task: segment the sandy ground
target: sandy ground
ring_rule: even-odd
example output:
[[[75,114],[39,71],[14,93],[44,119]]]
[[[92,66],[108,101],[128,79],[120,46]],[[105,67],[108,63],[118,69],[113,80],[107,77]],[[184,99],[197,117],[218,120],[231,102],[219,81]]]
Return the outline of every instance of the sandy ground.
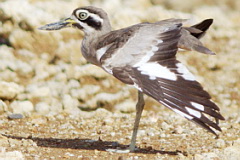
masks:
[[[8,120],[6,115],[1,115],[1,131],[2,135],[0,141],[1,146],[5,148],[5,151],[0,152],[0,156],[10,157],[16,150],[21,154],[14,157],[23,157],[26,159],[194,159],[198,160],[203,159],[231,159],[235,160],[239,159],[240,138],[239,123],[239,117],[228,118],[226,122],[220,123],[223,131],[218,138],[178,116],[163,109],[157,113],[153,111],[145,111],[141,121],[137,144],[138,150],[134,153],[115,153],[107,152],[106,149],[126,148],[130,141],[130,137],[135,114],[112,113],[103,109],[99,109],[93,112],[82,112],[78,118],[65,113],[61,113],[56,116],[33,116],[18,120]]]
[[[205,1],[197,0],[184,2],[175,0],[138,0],[94,0],[90,1],[68,0],[63,1],[55,0],[0,0],[0,107],[0,159],[40,159],[117,159],[121,160],[130,159],[156,159],[235,160],[240,159],[240,52],[239,44],[240,29],[240,1],[230,0],[221,0]],[[141,120],[137,142],[138,150],[134,153],[109,153],[105,149],[126,148],[130,141],[135,114],[136,89],[125,85],[108,75],[100,69],[86,62],[82,56],[79,49],[83,34],[77,30],[69,29],[53,32],[44,32],[36,29],[42,25],[53,22],[70,15],[77,6],[92,5],[103,8],[108,12],[114,29],[120,28],[146,21],[152,22],[168,18],[190,18],[189,24],[193,24],[207,18],[214,18],[214,23],[203,40],[204,44],[216,53],[215,57],[192,52],[179,53],[178,57],[196,76],[198,80],[211,95],[220,108],[222,113],[226,120],[219,123],[223,131],[216,137],[201,128],[177,115],[148,97],[146,97],[146,106]],[[17,113],[21,117],[15,117]]]

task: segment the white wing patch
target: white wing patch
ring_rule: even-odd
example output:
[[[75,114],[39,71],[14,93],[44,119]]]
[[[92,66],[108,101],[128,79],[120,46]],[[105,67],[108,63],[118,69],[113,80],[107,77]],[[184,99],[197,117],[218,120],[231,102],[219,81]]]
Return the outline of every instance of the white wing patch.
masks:
[[[192,105],[196,108],[202,111],[204,111],[204,106],[200,104],[193,102],[191,102],[191,106]]]
[[[137,67],[143,65],[141,64],[147,63],[154,54],[154,52],[158,50],[158,47],[152,45],[151,48],[151,50],[147,51],[146,55],[142,57],[142,59],[137,63],[132,67]]]
[[[175,108],[173,108],[164,102],[162,101],[158,101],[161,103],[175,112],[184,117],[188,119],[193,119],[193,117]],[[166,99],[165,100],[167,101],[173,104],[173,103],[169,101]]]
[[[201,113],[198,111],[192,109],[188,107],[185,107],[186,109],[189,113],[190,114],[198,118],[201,118]]]
[[[192,73],[190,73],[188,69],[182,64],[180,63],[178,63],[176,64],[177,68],[177,72],[183,74],[181,75],[185,80],[194,81],[196,80]]]
[[[142,74],[147,75],[149,76],[151,80],[155,80],[158,76],[158,78],[162,78],[170,80],[172,80],[176,81],[177,79],[177,78],[176,74],[172,72],[166,67],[159,64],[155,62],[148,62],[150,63],[145,63],[140,66],[137,68],[141,73]]]
[[[158,51],[159,48],[157,46],[158,44],[163,43],[163,41],[159,39],[154,41],[157,44],[151,45],[151,50],[147,51],[145,56],[143,56],[141,60],[134,65],[133,67],[135,67],[142,73],[140,74],[148,75],[150,79],[151,80],[155,80],[157,77],[172,80],[177,80],[177,78],[176,74],[170,71],[167,67],[163,66],[156,62],[148,62],[154,54],[154,52]]]
[[[96,52],[97,60],[100,61],[101,57],[105,54],[108,48],[108,46],[104,46],[106,47],[103,47],[97,50]]]
[[[184,117],[188,119],[193,119],[193,117],[189,115],[188,115],[185,113],[181,111],[174,108],[172,108],[173,111]]]

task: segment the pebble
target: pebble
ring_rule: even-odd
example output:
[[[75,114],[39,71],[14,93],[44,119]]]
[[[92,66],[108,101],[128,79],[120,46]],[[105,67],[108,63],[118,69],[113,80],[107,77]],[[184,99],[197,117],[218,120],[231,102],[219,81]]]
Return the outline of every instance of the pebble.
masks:
[[[67,156],[71,156],[69,157],[76,156],[73,154],[68,152],[64,154]]]
[[[240,149],[240,138],[238,138],[238,139],[233,141],[233,146],[238,146]]]
[[[75,98],[74,98],[71,96],[67,94],[66,93],[63,97],[62,102],[63,100],[63,106],[65,111],[70,110],[72,110],[74,108],[78,108],[79,104],[79,101]]]
[[[28,114],[34,110],[34,106],[33,106],[32,102],[28,101],[15,101],[10,104],[10,108],[12,108],[14,114],[15,113],[24,114]]]
[[[224,140],[222,139],[217,139],[215,145],[215,147],[220,148],[226,147],[225,146],[226,144]]]
[[[42,87],[37,84],[30,84],[32,85],[28,85],[26,89],[29,94],[29,95],[30,100],[32,98],[39,98],[46,97],[50,96],[50,92],[51,92],[49,87],[45,86],[42,86]]]
[[[41,114],[47,114],[49,111],[50,107],[47,103],[43,102],[40,102],[36,104],[35,107],[35,111]]]
[[[174,133],[178,134],[182,134],[184,130],[183,129],[181,126],[177,126],[174,130]]]
[[[15,73],[16,71],[19,75],[27,77],[29,76],[30,78],[33,74],[33,67],[27,63],[25,62],[21,62],[23,61],[18,60],[16,64],[16,66]]]
[[[3,136],[0,134],[0,153],[1,151],[1,147],[5,147],[6,145],[6,148],[9,144],[8,145],[9,142],[7,137]]]
[[[115,132],[111,132],[110,134],[113,138],[116,134]]]
[[[209,152],[209,153],[198,154],[194,155],[194,160],[220,160],[220,158],[217,154],[213,152]]]
[[[139,131],[138,129],[138,136],[140,137],[141,136],[145,136],[146,134],[146,130],[144,130],[140,129]]]
[[[31,119],[31,122],[33,126],[38,126],[44,124],[48,123],[47,122],[46,119],[45,119],[41,117],[37,118],[35,118]]]
[[[80,85],[79,81],[78,81],[74,79],[70,79],[67,85],[68,88],[70,89],[75,88],[79,88],[80,86]]]
[[[160,126],[164,131],[169,130],[171,127],[172,126],[166,123],[167,122],[162,122],[162,124]]]
[[[10,82],[0,81],[0,98],[3,99],[11,100],[15,98],[17,95],[23,91],[23,87],[22,87],[19,85],[13,82]]]
[[[23,160],[25,159],[23,154],[21,153],[23,152],[17,151],[6,151],[6,149],[2,147],[0,147],[0,159],[3,160]]]
[[[21,119],[25,117],[21,114],[11,114],[7,116],[9,117],[8,118],[13,120],[14,119]]]
[[[93,95],[99,92],[101,88],[100,87],[99,85],[85,85],[80,88],[72,88],[70,91],[70,93],[72,97],[84,100],[88,98],[91,95]]]
[[[82,66],[77,66],[68,68],[66,73],[67,73],[69,79],[73,78],[76,79],[81,79],[81,77],[86,76],[90,76],[98,78],[104,78],[108,76],[108,74],[101,69],[100,69],[97,67],[91,64],[87,64]]]
[[[7,111],[8,110],[8,106],[7,105],[4,101],[0,100],[0,111]]]
[[[124,112],[131,112],[135,111],[136,102],[135,102],[132,100],[125,100],[124,102],[116,104],[114,108],[117,110]]]
[[[148,132],[147,131],[147,135],[152,137],[155,136],[154,132],[150,132],[152,131]]]
[[[110,93],[104,92],[100,92],[102,93],[99,93],[90,100],[89,100],[85,103],[89,106],[97,106],[98,102],[104,102],[113,103],[114,101],[118,101],[123,98],[124,98],[123,92]]]
[[[0,98],[10,100],[10,104],[0,101],[0,111],[7,111],[11,109],[23,116],[27,113],[34,111],[34,107],[32,103],[36,104],[35,111],[42,114],[46,114],[48,112],[57,114],[63,110],[70,110],[76,113],[72,108],[77,108],[79,99],[84,101],[83,103],[94,107],[97,101],[103,100],[107,102],[118,110],[127,112],[135,110],[135,101],[130,100],[131,94],[124,97],[120,94],[106,94],[100,95],[100,92],[112,93],[122,85],[115,84],[115,80],[110,79],[108,74],[99,68],[90,64],[80,65],[74,65],[64,62],[64,57],[69,61],[72,59],[77,62],[81,60],[72,56],[77,53],[83,60],[79,50],[81,38],[74,37],[69,41],[69,37],[76,33],[76,30],[69,29],[62,32],[39,32],[35,29],[42,24],[53,21],[65,15],[61,9],[56,9],[55,4],[62,6],[70,12],[77,1],[65,1],[61,4],[58,0],[49,6],[50,2],[46,1],[35,3],[30,3],[29,0],[21,1],[8,1],[1,2],[1,9],[5,15],[11,19],[2,22],[1,32],[9,37],[12,47],[8,47],[4,45],[0,45],[0,78]],[[219,65],[220,69],[212,75],[218,78],[216,84],[222,88],[221,92],[215,89],[215,84],[209,87],[208,83],[204,83],[209,91],[212,91],[214,99],[219,100],[219,106],[223,108],[235,109],[239,106],[237,101],[239,86],[235,85],[239,80],[239,49],[237,36],[239,32],[233,24],[238,22],[239,16],[234,17],[233,14],[225,14],[221,7],[211,6],[198,7],[199,3],[190,2],[191,5],[175,1],[170,1],[167,8],[177,9],[182,11],[192,9],[194,16],[181,12],[170,11],[161,6],[153,5],[149,2],[145,1],[144,3],[150,3],[146,6],[140,3],[145,0],[120,3],[120,0],[113,3],[104,0],[101,7],[108,9],[109,15],[116,13],[112,18],[114,28],[118,28],[142,21],[146,21],[151,20],[151,22],[169,17],[192,18],[198,20],[209,16],[215,19],[214,23],[215,27],[211,28],[213,32],[209,31],[204,42],[210,42],[211,37],[215,37],[219,41],[224,43],[226,39],[230,39],[229,43],[229,47],[216,46],[216,43],[207,43],[211,49],[219,51],[218,58],[214,57],[212,62],[207,56],[196,65],[196,71],[206,63],[208,68],[213,68]],[[217,149],[231,145],[233,136],[231,132],[227,138],[231,139],[228,143],[222,139],[216,140],[215,146]],[[235,145],[223,151],[229,156],[239,151],[239,147]],[[172,123],[167,123],[171,117],[166,116],[168,121],[162,123],[162,127],[164,131],[168,131],[172,128]],[[234,12],[239,11],[238,1],[231,1],[231,3],[224,5],[225,1],[222,0],[224,7],[228,8],[229,4],[235,7]],[[27,31],[19,27],[21,21],[32,27],[34,31]],[[23,93],[23,86],[28,86],[30,82],[35,87],[31,90]],[[180,126],[172,129],[182,137],[183,128]],[[198,74],[206,75],[211,81],[210,72],[204,74],[204,67],[202,67]],[[53,54],[61,57],[53,63],[49,63]],[[114,120],[108,118],[106,124],[115,124]],[[168,137],[172,135],[164,132],[159,137]],[[192,137],[197,134],[194,132],[185,132]],[[213,154],[199,156],[206,157],[218,157]],[[148,130],[145,132],[138,131],[140,135],[147,134]],[[85,117],[92,114],[81,112]],[[127,9],[121,10],[115,11],[123,6]],[[189,54],[190,56],[202,56],[199,54]],[[232,96],[221,97],[225,93]],[[28,104],[22,104],[23,100],[27,100]],[[228,91],[233,88],[237,90],[233,92]],[[197,57],[190,57],[189,62]],[[175,122],[180,125],[181,119]],[[222,129],[227,132],[228,126]],[[89,4],[84,0],[81,4]],[[102,116],[103,111],[97,113]],[[222,113],[231,114],[223,110]],[[154,118],[151,123],[157,122]],[[34,11],[36,16],[31,16]],[[157,0],[151,3],[157,4]],[[8,116],[18,117],[12,114]],[[10,158],[10,152],[6,152]],[[238,144],[239,140],[233,143]],[[234,86],[232,87],[223,87],[225,86]],[[1,87],[2,82],[5,84]],[[134,10],[130,7],[133,6]],[[229,67],[236,66],[235,68]],[[144,9],[144,11],[138,9]]]
[[[239,160],[240,156],[240,146],[231,146],[224,149],[224,155],[226,159],[232,158],[230,159],[232,160]]]

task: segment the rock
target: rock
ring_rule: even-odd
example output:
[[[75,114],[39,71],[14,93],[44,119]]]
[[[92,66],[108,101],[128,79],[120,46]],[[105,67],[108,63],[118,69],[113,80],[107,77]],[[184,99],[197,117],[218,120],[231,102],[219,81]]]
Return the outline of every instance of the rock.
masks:
[[[236,147],[238,146],[240,149],[240,138],[238,138],[238,139],[233,141],[233,146],[237,146]]]
[[[78,81],[74,79],[70,79],[67,85],[68,88],[70,89],[75,88],[79,88],[80,86],[80,85],[79,81]]]
[[[22,152],[16,151],[9,151],[7,152],[5,148],[1,147],[0,150],[0,159],[3,160],[24,160],[24,154],[23,156]]]
[[[99,87],[101,86],[95,85],[84,85],[84,86],[79,89],[78,87],[78,89],[76,88],[71,89],[70,92],[71,96],[78,99],[82,99],[82,100],[86,99],[91,95],[93,95],[99,92],[101,88]]]
[[[14,119],[22,119],[24,116],[21,114],[12,114],[8,115],[8,118],[13,120]]]
[[[27,63],[19,60],[15,62],[16,67],[15,72],[19,74],[21,76],[28,77],[32,77],[34,73],[33,71],[33,67]]]
[[[23,87],[13,82],[8,82],[0,81],[0,98],[3,99],[11,100],[15,98],[17,95],[23,91]]]
[[[9,145],[8,142],[8,138],[4,136],[3,137],[0,133],[0,147],[1,145],[0,150],[0,155],[1,153],[1,147],[7,147]]]
[[[0,111],[7,111],[8,110],[8,106],[7,105],[4,101],[0,100]]]
[[[44,102],[40,102],[36,104],[35,107],[35,111],[41,114],[47,114],[49,112],[50,108],[50,106],[46,103]]]
[[[91,99],[87,101],[86,102],[87,105],[93,107],[98,105],[98,103],[104,103],[106,102],[110,104],[111,103],[115,103],[113,102],[119,101],[125,97],[130,96],[127,94],[129,94],[128,92],[120,91],[121,92],[113,93],[109,93],[105,92],[99,93],[96,95]]]
[[[28,101],[15,101],[10,104],[10,108],[12,108],[14,114],[15,113],[24,114],[28,114],[34,110],[34,106],[33,106],[32,102]]]
[[[63,104],[64,110],[70,110],[74,108],[76,108],[80,105],[79,104],[78,100],[74,98],[67,94],[68,95],[64,95],[63,98]]]
[[[4,69],[4,72],[0,72],[0,76],[2,81],[11,82],[19,83],[20,79],[17,74],[17,73],[10,70],[8,70]],[[1,67],[1,62],[0,64],[0,69]]]
[[[122,103],[116,104],[114,108],[117,110],[119,110],[123,112],[134,112],[135,110],[136,102],[135,102],[132,100],[127,100],[123,102]]]
[[[161,127],[164,131],[169,130],[172,126],[165,122],[165,121],[163,122],[162,122],[161,126],[160,124]]]
[[[98,67],[95,66],[91,64],[85,64],[87,65],[80,66],[76,66],[67,68],[67,71],[66,72],[68,76],[68,78],[81,79],[81,77],[86,76],[90,76],[98,78],[104,78],[110,75],[108,75],[108,74]]]
[[[50,114],[55,114],[62,111],[63,109],[63,105],[61,101],[59,99],[55,98],[52,98],[50,99],[48,104],[51,106],[50,110],[52,113]]]
[[[42,125],[47,123],[47,120],[44,118],[40,116],[32,119],[31,120],[32,125],[37,126]]]
[[[215,147],[220,148],[226,147],[225,146],[226,144],[224,140],[222,139],[217,139],[215,145]]]
[[[46,86],[40,86],[37,84],[34,84],[27,86],[26,90],[27,90],[28,93],[29,91],[29,96],[30,100],[32,98],[39,98],[48,97],[50,94],[50,88]]]
[[[224,149],[224,155],[225,159],[232,160],[239,160],[240,156],[240,146],[231,146]]]
[[[198,154],[194,155],[194,160],[220,160],[220,158],[217,154],[213,152],[209,152],[209,153]]]
[[[14,52],[13,48],[12,48],[4,45],[0,47],[0,51],[1,55],[0,53],[0,59],[3,60],[3,59],[6,60],[14,60],[15,58],[13,52]],[[1,62],[0,65],[1,70],[3,67]]]
[[[183,126],[176,126],[178,127],[174,128],[174,133],[178,134],[182,134],[184,130],[182,127]]]

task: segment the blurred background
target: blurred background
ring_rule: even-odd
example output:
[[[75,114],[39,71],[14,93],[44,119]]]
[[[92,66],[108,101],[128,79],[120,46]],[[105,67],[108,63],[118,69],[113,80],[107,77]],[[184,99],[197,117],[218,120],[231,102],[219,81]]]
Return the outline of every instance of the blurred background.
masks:
[[[105,150],[104,143],[110,141],[117,141],[122,144],[128,144],[135,113],[136,91],[133,87],[123,84],[99,68],[90,64],[82,57],[80,49],[81,42],[84,35],[81,31],[71,28],[50,32],[37,30],[37,28],[48,23],[51,23],[70,16],[73,10],[78,7],[91,5],[102,8],[109,14],[113,29],[118,29],[143,22],[154,22],[169,18],[178,18],[189,19],[188,25],[192,25],[208,18],[213,18],[214,22],[201,42],[216,53],[215,57],[194,52],[181,52],[177,55],[178,59],[184,63],[197,78],[197,79],[210,94],[219,107],[226,121],[219,123],[223,131],[221,139],[216,140],[209,134],[183,119],[150,98],[146,97],[146,105],[140,125],[139,141],[138,145],[146,150],[140,152],[144,153],[152,151],[151,147],[160,150],[159,154],[152,152],[152,159],[164,156],[168,158],[168,154],[172,152],[164,152],[163,150],[171,151],[180,159],[188,158],[192,159],[207,159],[224,157],[228,159],[233,156],[239,158],[240,136],[239,130],[240,120],[240,0],[193,0],[189,1],[177,0],[0,0],[0,134],[0,147],[5,145],[5,149],[0,149],[0,157],[9,158],[10,153],[6,152],[6,156],[1,156],[7,151],[18,150],[18,158],[24,155],[28,158],[50,159],[62,156],[64,158],[75,155],[75,158],[83,155],[88,157],[97,156],[100,151]],[[110,156],[114,159],[116,155],[105,152],[100,153],[106,155],[105,159]],[[101,145],[93,146],[95,139]],[[2,135],[14,135],[17,137],[7,137]],[[85,142],[84,137],[91,140]],[[14,121],[7,119],[22,119]]]
[[[71,13],[75,8],[88,5],[93,5],[104,9],[109,15],[113,29],[117,29],[142,22],[153,22],[169,18],[179,18],[190,19],[189,25],[199,22],[207,18],[213,18],[214,22],[203,40],[204,44],[216,53],[216,56],[210,56],[204,55],[194,52],[187,52],[178,54],[179,59],[185,63],[203,85],[205,89],[209,91],[224,113],[228,114],[240,112],[239,106],[240,102],[240,49],[239,45],[240,29],[240,1],[230,0],[197,0],[189,1],[167,0],[65,0],[0,0],[0,89],[1,87],[0,96],[1,100],[0,111],[12,113],[20,113],[24,115],[31,115],[32,113],[45,114],[55,114],[59,112],[65,111],[70,113],[77,114],[79,109],[84,110],[92,110],[101,107],[111,111],[116,110],[124,112],[130,112],[134,111],[135,98],[136,92],[132,87],[124,85],[113,78],[100,69],[88,63],[82,56],[80,50],[80,46],[83,36],[82,32],[71,28],[53,32],[47,32],[38,30],[37,28],[47,23],[54,22],[71,15]],[[159,105],[149,98],[147,98],[147,109],[159,109]]]

